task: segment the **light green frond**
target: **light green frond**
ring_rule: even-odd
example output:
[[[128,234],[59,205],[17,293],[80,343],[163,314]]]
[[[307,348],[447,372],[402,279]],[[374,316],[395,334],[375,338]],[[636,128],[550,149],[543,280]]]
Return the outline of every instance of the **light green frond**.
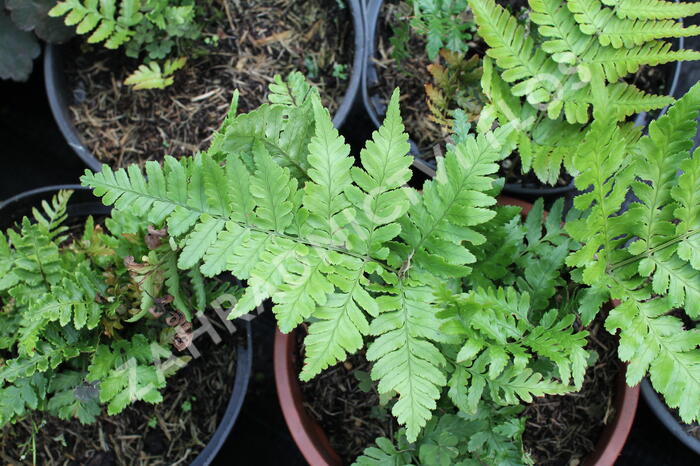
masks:
[[[678,206],[674,212],[674,216],[680,220],[676,226],[676,236],[681,239],[677,251],[680,258],[689,262],[693,268],[700,271],[700,153],[696,150],[691,158],[687,159],[681,163],[680,167],[683,173],[678,178],[678,184],[672,188],[671,193]]]
[[[649,372],[652,384],[656,390],[663,394],[667,405],[672,408],[678,408],[681,418],[686,422],[697,420],[700,414],[700,332],[696,329],[686,331],[678,318],[666,314],[673,308],[664,298],[645,302],[628,301],[612,310],[606,321],[606,327],[610,332],[620,331],[619,357],[624,361],[629,361],[627,372],[627,383],[632,386],[637,384],[645,374]]]
[[[401,287],[397,296],[383,298],[382,302],[384,310],[372,323],[371,333],[377,337],[368,348],[367,359],[374,362],[371,375],[374,380],[379,380],[378,389],[380,393],[396,392],[400,397],[391,410],[399,423],[406,426],[408,441],[415,441],[420,430],[431,416],[446,380],[441,368],[445,363],[445,359],[434,343],[440,341],[441,337],[437,330],[439,322],[436,318],[431,289],[427,288],[405,288]]]
[[[611,45],[616,48],[624,47],[628,48],[654,40],[673,37],[684,37],[696,35],[700,32],[700,27],[696,26],[683,27],[683,25],[671,20],[622,19],[616,15],[614,10],[606,7],[598,0],[567,0],[567,5],[573,14],[581,29],[585,34],[597,36],[600,43],[604,46]]]
[[[602,3],[613,8],[617,16],[624,19],[672,19],[691,16],[700,13],[700,5],[696,3],[677,2],[660,0],[602,0]]]

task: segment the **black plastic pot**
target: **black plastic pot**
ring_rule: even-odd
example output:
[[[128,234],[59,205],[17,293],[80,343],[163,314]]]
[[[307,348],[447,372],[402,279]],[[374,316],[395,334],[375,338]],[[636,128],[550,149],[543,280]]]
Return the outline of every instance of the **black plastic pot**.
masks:
[[[651,409],[657,417],[671,433],[679,439],[685,445],[700,456],[700,440],[686,432],[682,425],[671,412],[659,395],[656,393],[648,379],[644,379],[641,385],[642,393],[644,398]]]
[[[245,330],[245,342],[238,345],[236,351],[236,367],[234,383],[232,393],[222,419],[206,446],[190,465],[197,466],[206,466],[212,464],[228,437],[238,417],[246,395],[252,370],[253,355],[251,325],[249,321],[241,320]],[[79,185],[58,185],[31,190],[0,202],[0,228],[4,230],[23,217],[31,214],[32,207],[37,207],[41,201],[50,199],[57,191],[70,189],[75,191],[69,203],[67,211],[68,216],[106,215],[112,210],[91,194],[91,190]]]
[[[362,78],[362,98],[363,104],[374,125],[378,128],[386,111],[386,106],[381,97],[376,91],[380,84],[379,74],[374,63],[380,14],[384,0],[367,0],[365,11],[365,29],[367,42],[364,47],[367,54],[364,63]],[[533,188],[514,183],[506,183],[502,192],[522,199],[533,200],[541,197],[553,199],[573,194],[576,189],[572,180],[568,186],[550,187],[545,186]],[[425,160],[419,157],[420,152],[416,143],[410,140],[411,153],[414,157],[413,166],[427,176],[432,178],[435,174],[436,167],[434,162]],[[671,84],[667,95],[675,96],[682,67],[682,62],[678,62],[669,67],[669,80]],[[639,126],[645,126],[650,122],[647,112],[641,112],[635,119],[635,124]],[[676,47],[681,50],[684,46],[684,38],[680,37],[675,43]]]
[[[46,44],[44,59],[44,74],[46,90],[53,115],[66,141],[73,150],[92,171],[100,171],[102,163],[94,156],[83,142],[81,136],[74,125],[69,107],[73,104],[73,97],[67,81],[64,65],[65,55],[69,45],[62,45]],[[346,3],[350,9],[353,22],[354,36],[354,52],[352,68],[346,92],[340,105],[334,114],[333,123],[336,128],[340,128],[346,121],[357,100],[362,80],[362,72],[366,54],[364,49],[367,42],[365,38],[363,6],[364,0],[347,0]]]

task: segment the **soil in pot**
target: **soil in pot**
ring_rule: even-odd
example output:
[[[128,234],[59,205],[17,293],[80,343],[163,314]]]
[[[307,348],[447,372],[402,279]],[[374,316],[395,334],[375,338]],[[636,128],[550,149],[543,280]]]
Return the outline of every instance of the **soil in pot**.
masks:
[[[587,350],[597,352],[597,361],[587,370],[581,391],[561,396],[549,396],[538,398],[526,408],[522,415],[528,417],[523,440],[525,448],[538,466],[570,466],[578,464],[594,450],[605,426],[615,418],[615,398],[618,376],[622,367],[616,355],[617,340],[602,327],[604,319],[599,317],[588,328],[590,335]],[[365,358],[363,351],[330,368],[314,379],[300,384],[307,412],[317,421],[327,435],[332,446],[342,459],[344,464],[350,464],[379,436],[392,438],[397,426],[389,411],[380,409],[378,393],[372,388],[368,392],[362,381],[372,368]],[[299,354],[297,371],[301,371],[304,332],[297,332]]]
[[[327,369],[309,382],[299,382],[306,410],[319,424],[327,435],[331,445],[345,464],[351,464],[378,437],[392,438],[397,427],[393,419],[385,409],[381,408],[379,396],[375,388],[369,381],[370,363],[366,360],[364,350],[351,356],[347,360]],[[303,340],[307,333],[300,328],[296,333],[299,355],[297,359],[297,373],[301,370],[304,354]]]
[[[201,355],[168,379],[167,389],[162,390],[164,401],[156,405],[140,402],[131,405],[117,416],[101,416],[94,425],[82,425],[76,419],[70,422],[37,413],[18,423],[2,430],[0,441],[0,455],[5,464],[80,465],[101,466],[124,465],[161,465],[188,464],[199,454],[215,431],[223,415],[232,392],[235,372],[236,354],[236,338],[225,338],[217,345],[204,335],[194,342]]]
[[[74,103],[71,108],[74,123],[86,146],[100,161],[117,167],[150,159],[159,160],[167,154],[181,156],[206,148],[214,131],[218,129],[228,109],[234,88],[240,91],[239,112],[251,111],[265,101],[269,84],[277,73],[283,76],[294,70],[300,70],[319,87],[324,104],[333,112],[341,102],[349,81],[354,46],[353,23],[349,7],[336,0],[209,0],[206,4],[204,17],[208,23],[204,28],[202,38],[188,55],[188,64],[175,75],[175,83],[164,90],[134,91],[122,82],[139,65],[138,61],[126,58],[121,50],[115,52],[99,47],[86,47],[80,39],[72,45],[72,51],[65,58],[69,87]]]
[[[394,57],[395,48],[392,41],[401,27],[409,22],[413,12],[412,7],[402,0],[386,0],[380,10],[376,38],[376,54],[373,61],[377,71],[378,82],[375,90],[370,88],[370,93],[377,93],[382,102],[388,102],[394,87],[401,88],[402,115],[408,132],[417,145],[422,158],[430,161],[443,150],[449,134],[443,127],[430,119],[431,113],[426,100],[425,85],[434,81],[427,67],[431,64],[425,51],[425,39],[413,29],[409,27],[407,44],[408,58],[398,61]],[[644,66],[636,74],[625,77],[625,81],[635,85],[646,92],[661,94],[665,93],[668,68],[662,66],[658,67]],[[520,159],[517,154],[513,154],[501,163],[499,175],[506,179],[506,183],[535,188],[544,186],[532,171],[525,175],[521,174]],[[526,0],[497,0],[497,2],[519,17],[523,19],[528,7]],[[487,47],[476,33],[467,53],[467,58],[475,54],[483,56]],[[568,186],[573,179],[563,169],[554,187]],[[474,21],[470,12],[465,12],[463,20]],[[436,62],[442,61],[437,57]]]
[[[525,448],[531,455],[537,465],[548,466],[572,466],[578,464],[593,451],[606,425],[615,418],[615,398],[618,374],[623,369],[617,357],[617,345],[616,338],[607,332],[603,327],[604,318],[600,315],[588,328],[589,333],[587,350],[597,353],[597,360],[588,368],[581,391],[559,396],[548,396],[537,398],[526,408],[522,415],[528,417],[523,438]]]

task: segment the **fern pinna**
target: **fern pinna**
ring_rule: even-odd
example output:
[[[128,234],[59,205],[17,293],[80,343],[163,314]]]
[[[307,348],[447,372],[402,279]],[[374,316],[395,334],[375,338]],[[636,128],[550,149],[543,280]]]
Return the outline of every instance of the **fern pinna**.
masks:
[[[508,154],[508,127],[476,135],[465,135],[439,160],[436,178],[425,183],[421,193],[404,185],[411,177],[408,138],[399,114],[397,90],[391,100],[385,121],[360,154],[360,166],[356,166],[343,139],[333,127],[328,111],[321,106],[318,93],[296,72],[286,83],[278,78],[271,90],[271,102],[247,114],[236,115],[236,102],[208,152],[178,160],[168,157],[162,166],[148,161],[144,174],[136,167],[85,174],[81,180],[116,209],[135,211],[157,225],[164,223],[182,250],[178,265],[187,269],[202,260],[201,271],[206,276],[226,270],[247,281],[246,291],[231,311],[230,318],[244,315],[271,297],[279,328],[287,333],[303,321],[309,322],[301,379],[307,380],[369,343],[366,357],[373,362],[372,376],[382,394],[398,394],[392,412],[405,427],[408,440],[413,442],[432,415],[448,384],[461,393],[458,401],[473,410],[481,398],[476,389],[469,402],[462,398],[468,384],[481,385],[498,403],[509,404],[544,393],[558,393],[572,389],[571,379],[580,384],[582,334],[572,335],[570,321],[546,317],[533,327],[525,316],[530,306],[527,292],[493,288],[476,290],[453,308],[465,327],[443,332],[439,291],[470,275],[488,222],[500,217],[493,208],[498,185],[491,176],[497,169],[496,162]],[[560,358],[560,372],[552,378],[529,372],[523,376],[506,369],[513,357],[517,367],[530,359],[524,355],[541,347],[501,352],[495,347],[509,339],[536,341],[542,335],[560,335],[566,342]],[[512,306],[521,309],[517,334],[487,336],[483,347],[462,350],[462,362],[475,370],[458,374],[446,355],[459,352],[464,340],[481,331],[480,323],[456,311],[459,306],[470,310],[479,305],[494,306],[494,317],[510,321]],[[522,391],[508,388],[514,376]]]
[[[97,225],[91,217],[83,220],[82,235],[70,233],[66,224],[66,208],[71,192],[59,192],[50,203],[44,201],[42,210],[34,209],[33,220],[25,217],[19,225],[0,235],[0,350],[3,360],[0,370],[0,425],[16,421],[33,410],[42,410],[66,420],[76,417],[83,423],[93,422],[105,406],[109,415],[119,413],[129,404],[138,400],[154,403],[163,400],[160,391],[166,384],[166,378],[188,360],[187,356],[175,355],[167,348],[190,338],[184,322],[190,320],[193,310],[203,310],[206,302],[228,287],[214,289],[197,273],[182,274],[176,268],[177,252],[170,247],[165,230],[146,229],[144,222],[125,212],[105,220],[104,226]],[[169,309],[170,321],[160,314]]]
[[[632,386],[648,373],[655,389],[662,394],[670,407],[678,409],[682,420],[689,422],[700,418],[700,331],[694,325],[700,318],[700,155],[690,153],[696,131],[696,118],[700,109],[700,86],[696,85],[661,117],[650,125],[649,134],[633,143],[625,138],[607,110],[608,99],[601,75],[593,81],[596,98],[594,123],[573,162],[580,175],[576,180],[577,188],[588,191],[575,198],[575,208],[589,212],[583,219],[567,224],[567,231],[583,245],[567,259],[568,263],[579,268],[578,280],[590,286],[583,301],[582,317],[589,322],[602,303],[611,298],[621,302],[607,317],[606,329],[620,334],[619,356],[628,362],[627,381]],[[635,197],[626,210],[620,214],[630,186]]]
[[[532,168],[542,182],[553,184],[558,178],[562,164],[572,173],[571,155],[582,141],[585,124],[589,122],[592,99],[590,81],[593,70],[602,70],[608,87],[608,108],[620,121],[636,113],[662,108],[674,101],[671,97],[648,94],[620,79],[647,66],[700,58],[700,52],[688,50],[673,50],[666,38],[697,35],[700,30],[697,26],[684,27],[673,20],[700,12],[700,7],[693,3],[677,3],[652,0],[531,0],[529,18],[538,33],[531,32],[505,9],[492,0],[469,0],[482,37],[489,47],[485,57],[483,87],[491,102],[484,111],[482,126],[490,125],[496,118],[500,121],[520,120],[520,135],[517,143],[525,173]]]

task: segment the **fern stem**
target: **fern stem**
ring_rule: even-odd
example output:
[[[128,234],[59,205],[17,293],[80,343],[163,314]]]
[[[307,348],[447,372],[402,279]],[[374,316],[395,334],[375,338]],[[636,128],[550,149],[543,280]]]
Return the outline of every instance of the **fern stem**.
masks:
[[[663,243],[658,246],[648,249],[642,253],[619,262],[608,266],[608,273],[611,273],[620,268],[640,260],[645,257],[649,257],[655,253],[682,241],[700,232],[700,229],[694,229],[687,232]]]

